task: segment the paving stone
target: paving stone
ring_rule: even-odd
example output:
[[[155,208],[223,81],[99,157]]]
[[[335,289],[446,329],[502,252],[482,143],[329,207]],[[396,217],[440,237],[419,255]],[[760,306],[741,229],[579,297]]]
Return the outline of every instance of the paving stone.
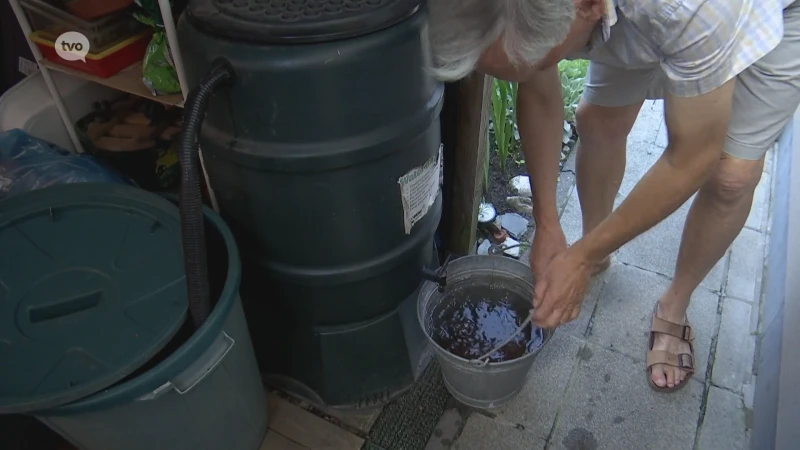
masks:
[[[747,301],[754,301],[757,297],[756,290],[760,283],[765,260],[764,255],[764,247],[765,239],[762,233],[745,228],[741,232],[732,245],[731,256],[725,295]]]
[[[750,448],[746,439],[746,429],[745,412],[741,397],[729,391],[711,386],[708,396],[706,411],[701,429],[698,450],[744,450]]]
[[[663,121],[663,102],[659,100],[648,100],[644,102],[629,136],[629,142],[634,141],[642,142],[648,144],[653,144],[656,140],[660,128]]]
[[[577,339],[557,329],[556,334],[538,356],[529,374],[527,383],[518,396],[509,404],[491,411],[499,417],[511,423],[524,425],[525,430],[545,439],[549,436],[557,413],[561,406],[566,389],[573,371],[577,363],[577,355],[584,342]]]
[[[457,408],[452,408],[444,411],[435,428],[424,450],[447,450],[451,448],[463,425],[463,420],[461,414]]]
[[[630,266],[614,265],[609,271],[592,323],[588,340],[593,343],[625,354],[641,362],[640,369],[644,369],[651,325],[651,315],[655,304],[668,287],[669,281],[662,276]],[[700,287],[694,294],[688,311],[688,315],[696,335],[695,339],[696,379],[701,380],[705,378],[712,339],[717,319],[718,295]]]
[[[755,341],[754,337],[749,333],[751,308],[750,304],[726,297],[723,304],[722,317],[719,331],[711,380],[713,384],[737,392],[742,392],[744,385],[750,382],[754,363]]]
[[[674,213],[660,223],[641,235],[635,238],[618,250],[618,256],[620,261],[670,277],[673,275],[684,225],[692,200],[692,198]],[[712,269],[700,285],[714,291],[720,291],[722,284],[727,257],[727,253]]]
[[[668,133],[667,128],[665,120],[661,125],[658,131],[657,136],[655,140],[655,146],[662,148],[666,148],[668,144]]]
[[[649,387],[641,363],[626,356],[588,343],[580,353],[581,361],[566,396],[566,403],[557,420],[557,427],[550,441],[550,449],[576,450],[581,449],[604,450],[689,450],[693,447],[700,408],[703,386],[700,382],[691,379],[682,390],[668,394],[657,393]]]
[[[627,147],[626,165],[625,172],[619,191],[625,197],[632,191],[635,186],[659,158],[664,150],[649,143],[629,139]]]
[[[361,410],[344,410],[332,408],[326,408],[323,412],[337,419],[343,423],[364,433],[368,433],[380,414],[382,410],[381,408],[376,408]]]
[[[512,235],[518,239],[522,238],[527,231],[530,221],[516,213],[508,213],[498,216],[497,221],[500,225]]]
[[[576,169],[576,164],[577,150],[580,145],[580,138],[579,138],[575,147],[568,157],[561,169],[562,172],[570,172],[575,173]]]
[[[575,174],[571,172],[560,172],[557,187],[557,206],[559,214],[563,213],[565,207],[575,188]]]
[[[518,428],[509,423],[487,417],[478,413],[473,413],[469,418],[462,433],[456,441],[452,449],[457,450],[485,450],[489,449],[506,450],[545,450],[545,441],[526,431]]]
[[[763,173],[760,181],[755,190],[753,202],[750,213],[745,224],[746,227],[759,231],[763,231],[765,227],[764,221],[764,217],[769,211],[769,207],[771,180],[771,176],[767,173]]]
[[[764,172],[771,174],[773,173],[774,161],[774,155],[777,150],[778,145],[776,141],[774,146],[769,149],[765,155]]]
[[[577,194],[577,190],[575,189],[569,198],[566,206],[560,218],[560,222],[568,244],[572,244],[582,236],[582,219],[579,201]]]

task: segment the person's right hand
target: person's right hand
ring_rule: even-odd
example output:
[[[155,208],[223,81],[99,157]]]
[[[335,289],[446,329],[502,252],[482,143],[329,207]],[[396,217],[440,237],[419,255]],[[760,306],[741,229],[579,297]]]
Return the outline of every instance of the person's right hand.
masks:
[[[556,255],[563,251],[567,248],[566,238],[560,225],[556,223],[555,225],[536,227],[530,254],[530,263],[535,279],[540,275],[545,273],[546,268]]]

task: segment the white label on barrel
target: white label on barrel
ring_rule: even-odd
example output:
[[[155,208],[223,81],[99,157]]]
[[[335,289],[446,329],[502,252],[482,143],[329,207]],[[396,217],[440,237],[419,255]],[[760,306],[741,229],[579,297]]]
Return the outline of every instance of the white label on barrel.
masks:
[[[432,157],[423,165],[413,169],[400,178],[398,182],[400,186],[404,215],[404,226],[406,234],[410,234],[413,226],[425,216],[435,201],[439,193],[441,176],[442,160],[442,146],[440,145],[438,155]]]

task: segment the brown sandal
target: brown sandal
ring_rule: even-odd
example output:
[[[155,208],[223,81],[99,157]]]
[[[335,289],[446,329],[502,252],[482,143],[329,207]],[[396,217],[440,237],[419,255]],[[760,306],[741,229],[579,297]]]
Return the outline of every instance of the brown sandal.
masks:
[[[666,393],[673,392],[687,385],[689,380],[695,372],[694,355],[694,333],[687,319],[685,324],[677,324],[657,317],[658,304],[656,304],[652,314],[652,322],[649,340],[647,359],[647,368],[646,370],[650,387],[657,391]],[[683,381],[672,387],[660,387],[653,382],[652,377],[652,366],[656,364],[664,364],[679,368],[687,373]],[[689,353],[676,354],[663,350],[653,350],[655,337],[657,333],[661,333],[670,335],[688,343],[690,348]]]

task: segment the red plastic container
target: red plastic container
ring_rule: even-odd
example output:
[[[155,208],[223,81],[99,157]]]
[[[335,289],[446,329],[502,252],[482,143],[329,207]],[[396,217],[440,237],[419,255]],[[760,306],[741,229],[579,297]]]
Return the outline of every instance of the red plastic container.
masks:
[[[45,58],[62,65],[103,78],[107,78],[134,64],[143,60],[152,32],[148,31],[124,40],[99,53],[90,53],[86,55],[85,61],[68,61],[61,58],[55,50],[55,43],[51,40],[45,38],[35,31],[31,36],[31,40],[36,43]]]

